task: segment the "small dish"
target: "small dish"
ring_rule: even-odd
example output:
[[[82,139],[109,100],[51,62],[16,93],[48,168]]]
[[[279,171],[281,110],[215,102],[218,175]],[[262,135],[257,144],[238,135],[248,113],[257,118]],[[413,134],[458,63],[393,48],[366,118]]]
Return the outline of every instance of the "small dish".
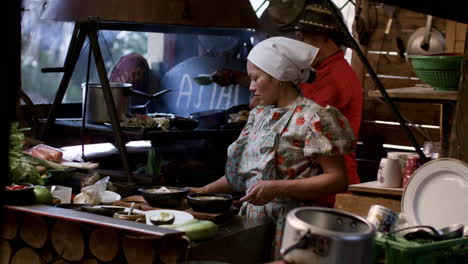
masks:
[[[146,223],[151,225],[152,224],[150,220],[152,216],[160,214],[162,212],[167,212],[171,213],[174,217],[174,222],[171,224],[182,224],[195,218],[189,213],[183,211],[166,209],[161,209],[159,210],[153,210],[145,211],[145,213],[147,217]]]
[[[146,215],[143,213],[132,212],[130,215],[126,212],[122,211],[123,212],[115,212],[113,215],[113,217],[119,219],[132,221],[142,223],[146,223]]]
[[[208,193],[202,194],[193,193],[187,196],[187,200],[192,209],[198,212],[209,213],[222,213],[228,211],[231,206],[233,202],[232,196],[227,194]]]
[[[23,183],[19,184],[15,184],[8,186],[5,187],[4,196],[4,203],[6,204],[23,205],[29,204],[33,204],[35,200],[34,189],[34,185],[29,183]],[[21,186],[20,189],[12,189],[12,186]]]
[[[153,215],[150,216],[149,219],[152,224],[157,226],[160,225],[169,225],[173,224],[175,220],[175,216],[172,213],[168,212],[160,212],[160,213]]]

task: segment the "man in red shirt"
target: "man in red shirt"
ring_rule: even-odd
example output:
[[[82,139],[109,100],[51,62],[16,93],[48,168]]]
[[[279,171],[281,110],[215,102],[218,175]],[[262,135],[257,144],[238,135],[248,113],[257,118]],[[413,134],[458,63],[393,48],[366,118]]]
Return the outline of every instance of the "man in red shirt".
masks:
[[[341,47],[349,47],[349,44],[344,34],[340,30],[331,12],[322,0],[312,0],[307,2],[307,5],[303,14],[295,27],[297,39],[319,48],[317,56],[311,66],[316,70],[316,76],[314,81],[310,83],[304,83],[300,85],[303,95],[313,100],[323,106],[330,105],[338,108],[343,115],[347,118],[357,140],[361,121],[363,98],[363,91],[361,82],[354,71],[344,57],[344,52]],[[355,153],[344,156],[348,174],[349,184],[355,184],[361,182],[357,172],[357,166]],[[334,204],[334,195],[320,201],[320,205],[329,206]]]
[[[300,85],[301,90],[304,96],[313,100],[323,106],[330,105],[336,107],[348,120],[357,140],[361,121],[363,98],[363,91],[361,83],[356,74],[344,57],[344,52],[342,47],[349,47],[348,41],[343,33],[341,33],[331,12],[322,0],[309,0],[302,15],[294,28],[296,31],[296,38],[304,42],[319,48],[319,52],[311,65],[315,70],[315,81],[304,83]],[[214,81],[222,86],[233,84],[249,87],[250,80],[244,73],[223,69],[215,75]],[[348,184],[355,184],[361,182],[357,172],[357,166],[355,153],[345,155],[345,161],[349,179]],[[318,205],[333,207],[335,196],[323,197],[318,201]],[[251,107],[256,105],[255,101],[250,101]]]

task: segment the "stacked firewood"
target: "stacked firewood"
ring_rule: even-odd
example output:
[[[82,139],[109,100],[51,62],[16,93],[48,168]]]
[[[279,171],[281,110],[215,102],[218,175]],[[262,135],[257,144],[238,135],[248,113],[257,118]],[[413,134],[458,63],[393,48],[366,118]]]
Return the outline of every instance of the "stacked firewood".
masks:
[[[187,241],[179,237],[171,238],[160,238],[152,236],[145,236],[104,227],[100,227],[66,220],[59,220],[41,216],[8,211],[4,211],[3,220],[0,227],[0,264],[44,264],[48,263],[57,264],[88,264],[111,263],[116,264],[120,263],[139,264],[164,263],[178,263],[187,260],[188,248]]]

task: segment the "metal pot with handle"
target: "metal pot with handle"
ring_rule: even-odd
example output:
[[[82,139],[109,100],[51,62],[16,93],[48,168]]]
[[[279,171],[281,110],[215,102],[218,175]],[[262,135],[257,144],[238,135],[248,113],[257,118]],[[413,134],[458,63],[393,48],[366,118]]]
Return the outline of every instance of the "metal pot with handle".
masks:
[[[371,259],[371,253],[375,232],[375,227],[365,219],[355,215],[335,209],[319,207],[301,207],[293,210],[288,213],[285,224],[281,252],[284,260],[290,263],[311,263],[320,264],[325,263],[329,264],[334,263],[363,264],[370,263]]]
[[[422,55],[442,53],[444,52],[445,44],[445,38],[443,34],[438,30],[432,27],[432,16],[428,15],[425,27],[418,28],[409,38],[407,46],[407,56],[414,55]]]
[[[83,94],[83,111],[86,112],[86,119],[88,123],[101,123],[110,122],[110,118],[105,101],[101,83],[88,83],[88,92],[86,92],[86,83],[82,83]],[[129,111],[133,106],[130,105],[129,96],[141,96],[145,97],[149,100],[171,91],[170,89],[160,91],[152,95],[136,90],[134,90],[132,84],[128,83],[119,83],[111,82],[110,85],[112,95],[119,120],[122,121],[126,119],[129,113]],[[88,95],[87,99],[85,98],[86,94]],[[147,104],[144,104],[145,110]],[[141,106],[134,106],[137,107]]]

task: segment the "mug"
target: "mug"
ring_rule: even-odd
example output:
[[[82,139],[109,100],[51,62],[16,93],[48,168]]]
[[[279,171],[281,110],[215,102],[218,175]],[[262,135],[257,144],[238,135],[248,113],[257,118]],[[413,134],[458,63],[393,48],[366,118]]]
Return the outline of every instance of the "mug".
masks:
[[[406,161],[405,171],[403,175],[402,174],[403,179],[402,180],[402,185],[405,189],[409,181],[413,175],[416,170],[421,166],[421,162],[420,158],[417,154],[415,155],[409,156],[407,160]]]
[[[133,213],[130,215],[128,215],[128,212],[116,212],[113,217],[116,218],[126,220],[143,223],[146,223],[146,216],[145,214]]]
[[[382,157],[379,167],[377,176],[377,180],[378,186],[382,187],[391,188],[400,188],[402,185],[402,176],[399,159],[383,158]]]

